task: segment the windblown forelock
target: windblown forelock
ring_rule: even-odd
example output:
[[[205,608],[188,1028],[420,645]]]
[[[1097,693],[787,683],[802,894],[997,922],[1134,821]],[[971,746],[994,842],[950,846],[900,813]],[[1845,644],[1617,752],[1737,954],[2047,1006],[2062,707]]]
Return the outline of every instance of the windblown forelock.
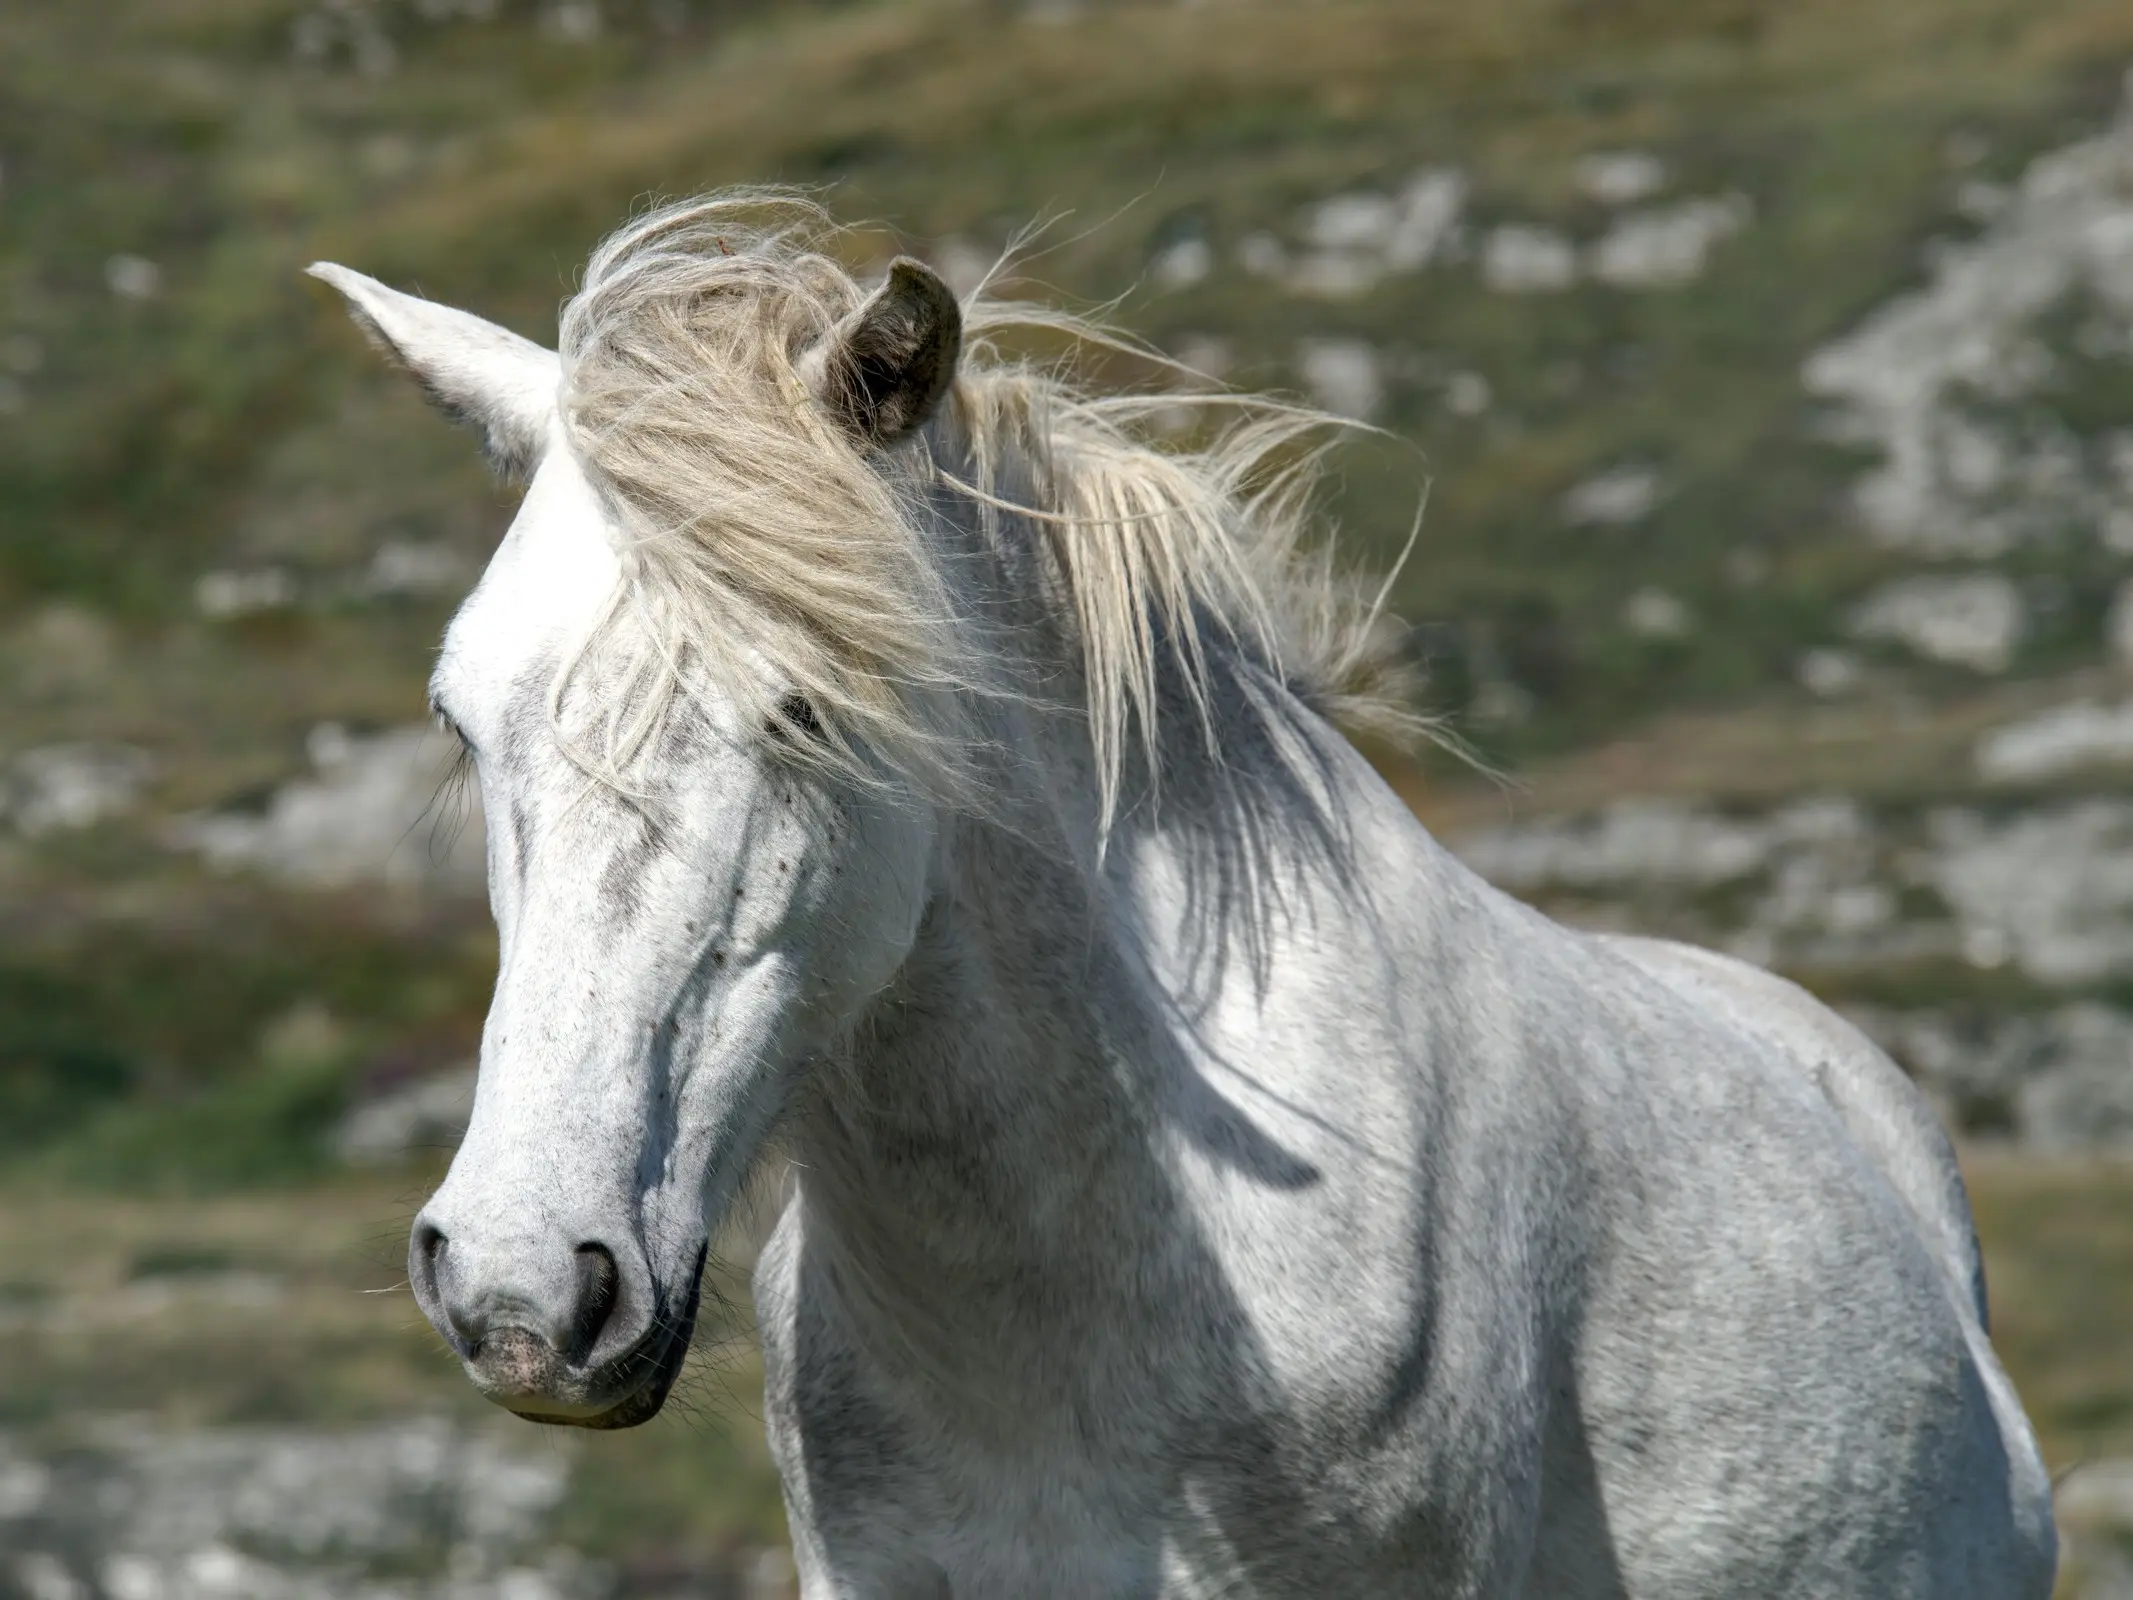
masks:
[[[683,691],[698,672],[725,696],[743,695],[744,728],[778,728],[777,696],[805,695],[822,737],[786,741],[783,753],[867,782],[891,772],[952,800],[973,794],[971,704],[1022,691],[1050,664],[1008,657],[1040,646],[971,625],[986,599],[954,592],[939,518],[973,521],[996,549],[1018,542],[1043,553],[1057,635],[1075,648],[1106,827],[1134,740],[1155,770],[1157,682],[1166,657],[1201,696],[1209,626],[1348,720],[1413,732],[1407,683],[1370,601],[1332,568],[1309,511],[1317,454],[1306,441],[1338,421],[1286,402],[1222,393],[1200,397],[1225,424],[1197,450],[1159,452],[1143,436],[1177,394],[1092,396],[1000,352],[1011,329],[1117,350],[1130,342],[1069,313],[975,297],[964,305],[965,358],[941,423],[890,449],[865,449],[811,392],[801,373],[804,354],[866,297],[833,250],[844,236],[812,201],[783,191],[743,190],[698,198],[634,220],[599,247],[562,319],[565,419],[574,453],[614,507],[627,579],[619,601],[643,618],[650,700]]]
[[[780,696],[804,695],[825,732],[791,755],[870,775],[886,768],[957,790],[965,738],[953,715],[958,690],[979,687],[979,674],[923,528],[931,474],[921,444],[868,459],[809,392],[797,369],[800,356],[861,298],[851,274],[814,246],[833,235],[826,218],[802,201],[740,194],[655,214],[624,229],[600,248],[562,322],[566,420],[577,457],[617,508],[628,602],[640,612],[654,656],[645,667],[683,688],[695,676],[762,702],[742,706],[746,726],[773,724]]]

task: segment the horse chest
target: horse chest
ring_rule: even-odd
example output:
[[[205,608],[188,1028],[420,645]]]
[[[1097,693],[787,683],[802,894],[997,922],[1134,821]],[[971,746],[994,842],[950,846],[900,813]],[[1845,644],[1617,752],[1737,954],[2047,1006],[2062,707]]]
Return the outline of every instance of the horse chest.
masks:
[[[959,1365],[864,1333],[809,1245],[796,1207],[765,1254],[756,1285],[768,1364],[768,1420],[804,1557],[838,1573],[838,1594],[1199,1595],[1413,1595],[1416,1573],[1433,1573],[1434,1595],[1486,1594],[1515,1560],[1524,1530],[1501,1514],[1504,1484],[1535,1480],[1539,1443],[1529,1434],[1480,1426],[1478,1408],[1453,1419],[1433,1387],[1429,1330],[1341,1327],[1341,1306],[1326,1306],[1315,1325],[1290,1320],[1273,1335],[1239,1299],[1099,1333],[1088,1325],[1053,1348],[972,1354]],[[951,1580],[946,1591],[926,1588],[935,1565]],[[1322,1330],[1314,1361],[1307,1334]]]

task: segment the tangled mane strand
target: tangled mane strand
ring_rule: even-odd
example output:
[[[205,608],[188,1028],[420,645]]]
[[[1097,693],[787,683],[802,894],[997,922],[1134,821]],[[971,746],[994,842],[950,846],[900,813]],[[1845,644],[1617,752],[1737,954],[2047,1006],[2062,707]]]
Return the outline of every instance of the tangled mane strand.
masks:
[[[1341,721],[1401,740],[1424,730],[1380,604],[1338,571],[1311,514],[1323,439],[1345,423],[1295,403],[1224,392],[1092,395],[1007,351],[1011,335],[1037,335],[1183,369],[1099,321],[978,291],[964,305],[964,359],[939,421],[893,449],[864,449],[816,399],[801,376],[801,357],[866,296],[832,249],[845,235],[812,199],[784,190],[744,189],[703,196],[636,218],[598,247],[562,320],[566,421],[575,452],[622,513],[627,592],[657,641],[629,724],[611,729],[610,774],[697,673],[727,692],[760,693],[749,724],[785,736],[784,751],[866,783],[886,766],[944,796],[973,800],[975,697],[1026,694],[1032,666],[973,618],[945,568],[940,518],[975,515],[996,544],[1018,536],[1046,554],[1062,634],[1075,641],[1105,830],[1114,815],[1125,761],[1137,735],[1152,777],[1159,769],[1156,705],[1167,661],[1179,668],[1212,746],[1209,646],[1239,647]],[[1159,450],[1147,437],[1182,402],[1206,411],[1210,437],[1193,449]],[[777,696],[804,695],[821,733],[800,740]]]

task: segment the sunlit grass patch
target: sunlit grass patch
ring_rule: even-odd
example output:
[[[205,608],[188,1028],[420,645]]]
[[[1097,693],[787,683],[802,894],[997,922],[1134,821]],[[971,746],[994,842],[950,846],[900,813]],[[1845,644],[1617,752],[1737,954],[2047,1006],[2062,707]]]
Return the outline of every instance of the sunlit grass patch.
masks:
[[[2056,1473],[2096,1458],[2133,1454],[2133,1359],[2129,1359],[2127,1329],[2133,1329],[2133,1163],[2121,1161],[2050,1162],[1972,1154],[1966,1170],[1986,1256],[1994,1341],[2029,1410]]]

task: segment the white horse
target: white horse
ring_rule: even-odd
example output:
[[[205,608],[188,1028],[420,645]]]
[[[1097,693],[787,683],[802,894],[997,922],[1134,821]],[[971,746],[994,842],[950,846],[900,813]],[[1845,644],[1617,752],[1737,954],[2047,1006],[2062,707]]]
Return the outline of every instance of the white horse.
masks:
[[[826,224],[795,200],[740,194],[649,215],[604,245],[562,318],[561,355],[335,266],[317,266],[379,343],[531,482],[521,512],[442,646],[433,701],[478,765],[502,958],[469,1135],[412,1237],[414,1293],[484,1393],[527,1418],[619,1428],[657,1413],[687,1347],[707,1238],[773,1149],[789,1195],[755,1277],[773,1443],[807,1600],[1074,1596],[2041,1597],[2053,1587],[2050,1487],[2029,1426],[1988,1342],[1977,1248],[1952,1151],[1909,1084],[1865,1039],[1786,982],[1694,949],[1570,932],[1484,885],[1438,847],[1324,715],[1371,670],[1370,610],[1300,549],[1295,412],[1239,399],[1197,453],[1144,448],[1134,430],[1153,402],[1087,397],[1000,356],[988,334],[1012,320],[1087,334],[1063,316],[956,298],[923,266],[899,260],[870,295],[831,256]]]

